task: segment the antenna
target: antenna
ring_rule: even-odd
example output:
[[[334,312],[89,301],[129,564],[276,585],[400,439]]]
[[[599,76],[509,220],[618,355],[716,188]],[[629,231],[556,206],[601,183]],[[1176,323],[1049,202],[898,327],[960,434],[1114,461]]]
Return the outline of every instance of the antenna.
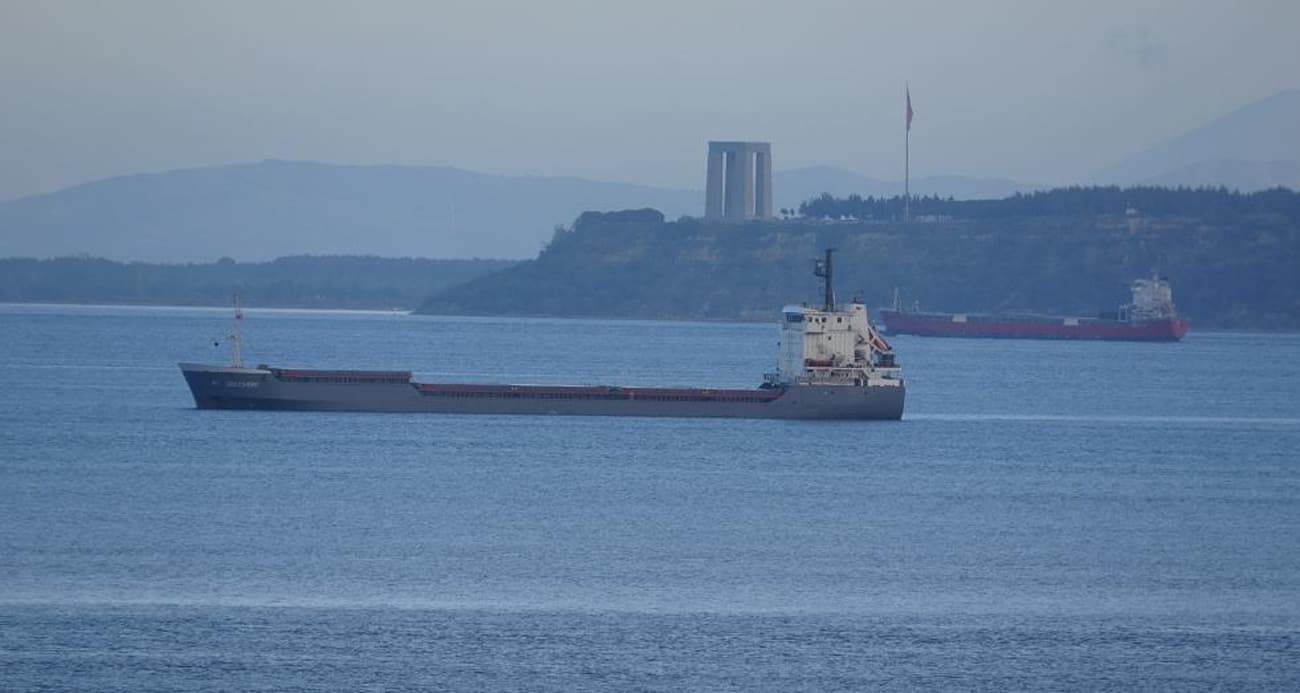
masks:
[[[232,352],[232,366],[236,368],[242,368],[242,362],[240,348],[241,344],[240,325],[243,315],[240,305],[239,294],[235,292],[234,297],[234,311],[232,323],[232,333],[230,337]]]
[[[820,277],[824,279],[824,306],[823,310],[829,312],[835,310],[835,300],[833,284],[833,270],[832,255],[836,248],[827,248],[825,252],[825,259],[816,261],[814,272],[815,276]]]

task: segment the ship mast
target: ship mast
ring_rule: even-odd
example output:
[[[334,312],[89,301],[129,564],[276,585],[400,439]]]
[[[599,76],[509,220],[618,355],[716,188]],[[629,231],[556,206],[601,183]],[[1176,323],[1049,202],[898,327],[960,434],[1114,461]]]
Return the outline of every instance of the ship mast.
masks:
[[[835,310],[835,300],[833,284],[833,272],[832,255],[835,250],[834,248],[827,248],[825,252],[825,259],[817,261],[815,267],[814,272],[815,276],[820,277],[824,279],[824,311],[830,312]]]
[[[240,345],[241,347],[240,324],[243,316],[238,293],[234,293],[234,312],[232,322],[232,332],[230,336],[230,340],[232,351],[232,366],[238,368],[242,368],[242,363]]]

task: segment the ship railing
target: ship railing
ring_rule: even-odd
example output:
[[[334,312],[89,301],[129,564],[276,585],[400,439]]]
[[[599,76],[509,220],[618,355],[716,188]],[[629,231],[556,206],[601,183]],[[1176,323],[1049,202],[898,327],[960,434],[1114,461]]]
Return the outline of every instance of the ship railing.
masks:
[[[902,380],[902,367],[876,367],[853,366],[851,367],[806,367],[801,380],[805,382],[845,382],[859,380]]]
[[[806,382],[851,382],[868,378],[870,374],[867,368],[856,366],[852,367],[805,367],[802,380]]]

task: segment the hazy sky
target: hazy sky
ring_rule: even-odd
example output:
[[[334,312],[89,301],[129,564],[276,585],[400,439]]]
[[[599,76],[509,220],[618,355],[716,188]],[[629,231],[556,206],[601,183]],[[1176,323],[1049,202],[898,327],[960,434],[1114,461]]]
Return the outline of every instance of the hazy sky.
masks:
[[[705,0],[472,2],[73,2],[0,0],[0,200],[112,175],[273,158],[349,163],[447,164],[488,172],[577,176],[679,187],[702,187],[707,139],[770,139],[777,169],[829,163],[881,178],[901,178],[904,82],[910,82],[916,116],[912,133],[913,175],[958,174],[1058,183],[1078,181],[1124,155],[1281,90],[1300,86],[1300,0],[1176,1],[906,1],[709,2]]]

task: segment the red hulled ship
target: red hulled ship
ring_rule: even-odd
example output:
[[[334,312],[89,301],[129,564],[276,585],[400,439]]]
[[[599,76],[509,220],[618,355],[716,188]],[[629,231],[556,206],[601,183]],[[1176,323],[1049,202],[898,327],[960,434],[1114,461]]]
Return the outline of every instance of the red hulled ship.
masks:
[[[1075,317],[1022,313],[1005,313],[999,314],[930,312],[902,309],[896,298],[894,307],[880,311],[881,318],[890,334],[908,334],[926,336],[1005,338],[1074,339],[1141,341],[1178,341],[1186,334],[1190,323],[1178,315],[1169,282],[1164,278],[1154,274],[1151,278],[1134,280],[1132,287],[1132,301],[1120,307],[1115,313],[1093,317]]]

